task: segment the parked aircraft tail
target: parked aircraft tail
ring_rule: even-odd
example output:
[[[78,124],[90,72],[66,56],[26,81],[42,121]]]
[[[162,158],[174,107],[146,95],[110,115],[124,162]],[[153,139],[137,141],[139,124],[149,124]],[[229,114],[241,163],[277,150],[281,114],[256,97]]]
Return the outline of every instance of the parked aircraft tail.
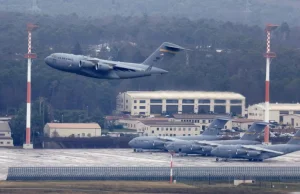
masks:
[[[243,140],[255,140],[259,138],[260,134],[268,124],[267,122],[262,122],[263,121],[259,122],[254,122],[250,127],[244,134],[240,139]]]
[[[169,59],[176,55],[176,53],[180,52],[182,50],[189,50],[182,47],[172,43],[166,42],[165,42],[159,47],[142,63],[149,66],[146,71],[150,71],[153,65],[158,64],[159,64],[160,61]]]
[[[300,128],[295,134],[292,138],[291,136],[291,139],[286,143],[289,144],[295,144],[300,145]]]
[[[203,135],[218,135],[224,127],[226,123],[230,120],[230,118],[224,117],[216,117],[208,127],[202,134]]]

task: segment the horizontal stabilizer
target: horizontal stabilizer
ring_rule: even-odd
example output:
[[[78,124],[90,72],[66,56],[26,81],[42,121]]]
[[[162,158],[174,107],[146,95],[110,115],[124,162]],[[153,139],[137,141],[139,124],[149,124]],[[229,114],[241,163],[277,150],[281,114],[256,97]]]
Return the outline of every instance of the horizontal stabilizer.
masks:
[[[259,151],[267,152],[272,153],[278,154],[280,155],[284,154],[284,152],[274,151],[276,150],[267,149],[262,147],[250,145],[242,145],[243,148],[248,149]]]

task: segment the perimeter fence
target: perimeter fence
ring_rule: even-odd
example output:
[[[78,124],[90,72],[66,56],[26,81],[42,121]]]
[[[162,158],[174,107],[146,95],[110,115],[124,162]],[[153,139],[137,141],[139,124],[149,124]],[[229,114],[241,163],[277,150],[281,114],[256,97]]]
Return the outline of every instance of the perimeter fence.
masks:
[[[136,181],[170,181],[170,167],[9,167],[7,180],[12,181],[64,180],[103,180]],[[300,167],[265,167],[261,166],[257,167],[253,166],[246,166],[242,167],[173,167],[173,179],[177,182],[205,182],[209,184],[224,182],[231,183],[235,180],[251,180],[259,182],[296,182],[300,181]]]

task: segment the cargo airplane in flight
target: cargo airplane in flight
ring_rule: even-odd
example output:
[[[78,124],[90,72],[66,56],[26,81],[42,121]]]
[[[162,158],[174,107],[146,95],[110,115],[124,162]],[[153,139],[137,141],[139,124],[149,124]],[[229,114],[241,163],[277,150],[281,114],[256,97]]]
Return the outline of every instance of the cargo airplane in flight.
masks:
[[[133,63],[114,61],[100,59],[81,55],[77,55],[64,53],[54,53],[49,56],[45,58],[45,63],[51,67],[59,70],[84,76],[96,78],[101,79],[125,79],[141,77],[150,76],[153,74],[165,74],[169,72],[166,70],[152,66],[159,64],[163,60],[167,60],[175,56],[179,52],[183,50],[189,50],[175,44],[167,42],[164,42],[161,46],[152,53],[144,62],[140,63]]]

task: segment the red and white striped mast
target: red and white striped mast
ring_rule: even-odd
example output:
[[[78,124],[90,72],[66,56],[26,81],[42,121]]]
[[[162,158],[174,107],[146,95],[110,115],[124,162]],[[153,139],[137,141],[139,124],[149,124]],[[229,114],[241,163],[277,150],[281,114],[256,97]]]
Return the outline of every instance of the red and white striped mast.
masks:
[[[264,56],[266,59],[266,72],[265,91],[265,122],[269,122],[269,110],[270,94],[269,90],[270,84],[270,67],[271,59],[276,57],[276,54],[270,50],[271,42],[271,31],[275,30],[278,26],[278,25],[267,24],[265,30],[267,34],[267,43],[266,52],[264,55]],[[268,124],[265,128],[264,133],[264,142],[265,144],[269,144],[269,127]]]
[[[31,36],[32,32],[37,26],[33,24],[29,23],[28,25],[27,23],[28,39],[28,53],[24,55],[26,56],[24,57],[28,59],[27,79],[27,103],[26,122],[26,140],[24,145],[23,143],[23,148],[26,149],[33,149],[33,143],[32,145],[30,138],[31,140],[31,69],[32,59],[36,58],[37,56],[36,54],[32,53],[31,52]]]

